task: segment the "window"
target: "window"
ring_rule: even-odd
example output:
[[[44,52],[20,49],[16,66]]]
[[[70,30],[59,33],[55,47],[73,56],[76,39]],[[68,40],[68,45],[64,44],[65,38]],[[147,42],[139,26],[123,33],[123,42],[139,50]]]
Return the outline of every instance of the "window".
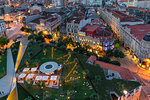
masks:
[[[75,28],[74,33],[77,33],[77,29],[76,30]]]
[[[112,73],[112,76],[114,76],[114,73]]]

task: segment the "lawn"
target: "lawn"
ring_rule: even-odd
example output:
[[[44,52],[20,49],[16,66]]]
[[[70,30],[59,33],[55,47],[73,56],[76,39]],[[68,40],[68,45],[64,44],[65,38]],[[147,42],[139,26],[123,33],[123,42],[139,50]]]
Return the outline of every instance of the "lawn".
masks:
[[[17,42],[11,45],[11,49],[13,57],[14,63],[16,63],[18,52],[20,44],[20,42]]]
[[[22,59],[20,63],[19,68],[20,69],[27,66],[25,65],[30,61],[31,61],[32,58],[42,50],[42,48],[38,43],[34,43],[30,42],[28,43],[28,47],[27,47]]]
[[[43,50],[38,44],[32,44],[29,49],[29,47],[28,47],[22,60],[28,61],[28,64],[24,64],[27,62],[22,62],[22,63],[19,70],[22,72],[23,68],[28,67],[32,68],[33,67],[38,67],[42,64],[49,61],[55,61],[59,64],[63,64],[62,72],[61,74],[61,78],[64,79],[66,78],[66,82],[58,89],[46,88],[41,89],[37,86],[32,86],[28,88],[23,84],[21,84],[24,89],[29,92],[32,96],[38,100],[42,100],[44,98],[45,100],[49,100],[49,99],[54,100],[56,99],[61,100],[66,100],[69,96],[73,100],[89,100],[89,99],[91,95],[97,93],[94,91],[94,87],[95,88],[101,100],[110,100],[110,91],[115,91],[119,96],[123,95],[123,90],[131,91],[133,89],[141,85],[140,84],[140,83],[132,81],[128,81],[119,79],[107,80],[105,78],[103,69],[99,66],[94,66],[86,63],[88,56],[71,53],[70,52],[71,56],[69,58],[69,54],[67,51],[63,51],[58,49],[54,49],[53,52],[53,59],[52,56],[52,49],[50,46],[46,46]],[[89,79],[83,78],[83,72],[87,72],[88,78]],[[77,62],[77,66],[72,70],[74,71],[71,71],[76,62]],[[92,86],[90,82],[92,82],[94,86]],[[74,62],[78,58],[79,62],[78,61]],[[48,96],[45,96],[45,91],[47,95]],[[68,73],[71,72],[68,77]],[[47,99],[45,97],[50,97]],[[29,54],[32,53],[32,56]]]
[[[18,97],[19,100],[23,100],[29,96],[31,97],[29,93],[24,90],[25,89],[20,86],[22,85],[17,84]]]
[[[7,50],[5,50],[5,52],[1,55],[0,56],[0,78],[1,78],[6,75],[7,71]]]
[[[0,98],[0,100],[6,100],[7,98],[7,96],[3,96],[5,97]]]
[[[84,66],[85,68],[89,70],[89,76],[92,81],[93,82],[96,89],[102,100],[110,100],[110,91],[115,91],[118,95],[122,96],[120,95],[123,95],[123,90],[131,91],[133,89],[141,85],[140,84],[139,82],[129,81],[119,79],[107,80],[105,78],[103,70],[101,67],[95,66],[85,63],[87,61],[88,57],[83,55],[78,55],[79,58],[83,58],[81,59],[80,60]],[[97,80],[94,78],[98,76],[100,76],[100,80]]]
[[[89,99],[89,97],[90,95],[95,93],[95,92],[92,87],[89,81],[85,78],[83,78],[83,70],[78,62],[75,62],[76,56],[73,54],[69,53],[66,51],[62,51],[58,49],[54,49],[53,52],[53,59],[52,56],[52,47],[48,46],[49,47],[46,47],[39,53],[33,58],[29,60],[28,61],[29,64],[28,65],[30,68],[39,66],[44,63],[50,61],[55,61],[59,64],[63,64],[65,63],[65,65],[63,65],[63,67],[62,71],[61,76],[63,79],[66,78],[66,82],[62,85],[64,86],[59,87],[59,89],[46,88],[41,89],[37,86],[32,86],[29,88],[28,88],[23,84],[21,84],[24,89],[34,96],[37,100],[43,100],[43,97],[45,100],[49,100],[50,99],[46,99],[45,92],[47,91],[49,95],[48,97],[52,100],[58,99],[59,100],[65,100],[69,97],[74,100],[82,100]],[[20,72],[22,72],[23,68],[28,66],[25,65],[23,63],[21,67],[20,65]],[[33,51],[34,49],[36,50],[38,46],[31,46]],[[28,54],[28,47],[25,53],[26,54]],[[27,59],[27,55],[24,55],[25,58],[22,59]],[[72,71],[71,72],[68,77],[66,77],[70,71]],[[22,98],[19,100],[21,100],[25,99],[20,96],[19,98]],[[77,65],[76,67],[73,66],[77,63]],[[73,69],[72,69],[73,67],[75,68]],[[69,56],[70,55],[72,56]]]

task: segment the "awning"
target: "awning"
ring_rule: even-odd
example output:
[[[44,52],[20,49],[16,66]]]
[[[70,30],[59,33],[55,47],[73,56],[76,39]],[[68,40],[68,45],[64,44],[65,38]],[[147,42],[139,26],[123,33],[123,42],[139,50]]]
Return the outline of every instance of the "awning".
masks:
[[[19,76],[19,78],[24,78],[26,75],[27,74],[21,73]]]
[[[30,68],[25,68],[24,67],[23,72],[28,72]]]
[[[34,76],[34,74],[28,74],[26,78],[29,79],[33,78]]]
[[[49,76],[43,76],[42,79],[43,81],[47,81],[49,78]]]
[[[50,80],[57,80],[57,76],[51,76]]]
[[[42,80],[42,76],[36,76],[35,80],[37,81]]]
[[[31,72],[33,72],[37,71],[37,67],[33,67],[35,68],[31,68]]]

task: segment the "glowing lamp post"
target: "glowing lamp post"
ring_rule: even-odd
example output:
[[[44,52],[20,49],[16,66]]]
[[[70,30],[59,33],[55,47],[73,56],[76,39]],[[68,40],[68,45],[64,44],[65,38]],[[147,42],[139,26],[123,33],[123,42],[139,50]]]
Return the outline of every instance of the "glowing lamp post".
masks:
[[[123,92],[125,95],[129,92],[127,90],[123,90]]]
[[[70,100],[70,96],[66,97],[69,99],[67,100]]]

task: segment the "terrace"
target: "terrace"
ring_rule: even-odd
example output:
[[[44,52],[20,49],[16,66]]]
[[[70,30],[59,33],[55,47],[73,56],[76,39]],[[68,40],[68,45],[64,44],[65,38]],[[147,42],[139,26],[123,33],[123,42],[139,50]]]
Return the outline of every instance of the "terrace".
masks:
[[[19,83],[24,83],[24,80],[28,82],[31,81],[33,81],[33,85],[35,85],[40,82],[44,82],[44,86],[47,87],[58,88],[59,84],[59,81],[60,75],[55,74],[57,73],[56,70],[59,71],[60,71],[60,66],[58,66],[58,64],[54,62],[48,62],[43,64],[42,64],[39,69],[36,67],[30,68],[32,69],[28,68],[24,68],[22,73],[20,73],[17,77],[18,84]],[[51,65],[49,64],[53,64],[53,66],[49,66]],[[55,69],[52,67],[56,67]],[[48,63],[49,65],[47,65]]]
[[[29,76],[33,76],[28,78],[33,79],[33,85],[26,85],[26,83],[22,84],[23,82],[23,78],[21,83],[18,82],[21,87],[30,95],[33,96],[34,99],[43,100],[43,98],[49,98],[54,99],[65,100],[69,98],[76,99],[85,99],[90,98],[90,94],[91,96],[94,92],[95,93],[91,84],[86,78],[84,72],[83,74],[84,70],[80,66],[78,61],[75,59],[77,59],[74,54],[61,50],[60,50],[57,48],[54,49],[49,46],[45,47],[43,51],[42,49],[41,52],[39,52],[33,49],[37,49],[38,46],[31,46],[34,45],[36,44],[33,44],[29,47],[27,48],[23,59],[28,62],[21,62],[18,72],[20,76],[20,78],[24,77],[25,81],[28,77],[27,74],[35,74]],[[58,65],[61,64],[63,65],[59,65],[63,67],[60,68],[60,67],[54,71],[54,73],[49,74],[41,72],[40,68],[45,62],[49,62],[49,61],[58,63]],[[44,80],[48,80],[48,84],[43,86],[43,85],[36,84],[35,85],[36,81],[42,81]],[[30,47],[35,51],[33,55],[37,55],[31,58],[28,54],[29,50],[28,50]],[[25,99],[25,97],[21,97],[19,94],[21,94],[22,90],[21,92],[18,92],[19,97],[21,100]],[[50,88],[51,86],[55,87],[55,84],[57,83],[59,88]],[[32,68],[37,68],[36,72],[31,72]],[[46,91],[52,95],[45,96]],[[55,83],[53,82],[54,80],[55,82]],[[47,66],[50,67],[52,66]],[[31,82],[30,80],[29,83]],[[41,82],[39,83],[42,84]]]
[[[108,80],[105,78],[105,75],[103,70],[101,66],[96,65],[96,66],[89,64],[86,63],[86,62],[89,57],[84,55],[81,55],[77,54],[78,58],[83,58],[81,59],[80,60],[80,61],[83,67],[87,70],[89,79],[91,80],[94,85],[94,88],[95,86],[97,92],[101,98],[103,100],[111,100],[110,92],[113,91],[119,95],[117,96],[121,96],[124,95],[124,90],[128,91],[132,91],[134,89],[139,87],[140,86],[142,85],[139,82],[135,81],[129,81],[120,79],[116,79]]]

